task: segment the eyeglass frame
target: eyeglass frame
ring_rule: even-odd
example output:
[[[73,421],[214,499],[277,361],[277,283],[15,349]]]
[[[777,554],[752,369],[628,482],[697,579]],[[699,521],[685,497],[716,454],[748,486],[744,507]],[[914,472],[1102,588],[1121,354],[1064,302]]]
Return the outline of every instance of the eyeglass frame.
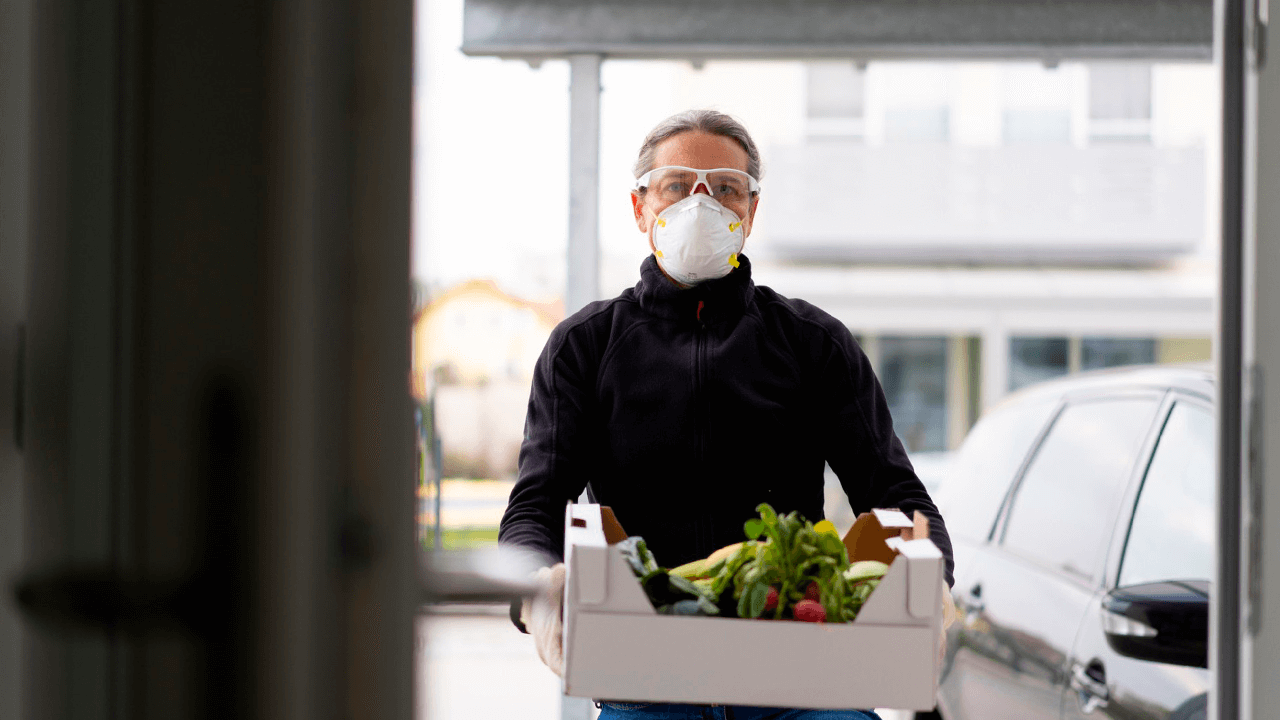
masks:
[[[705,186],[710,193],[711,187],[707,175],[713,172],[727,172],[739,173],[747,177],[749,181],[748,188],[748,196],[759,195],[761,189],[759,181],[747,172],[734,168],[725,168],[699,169],[686,166],[668,165],[651,169],[637,178],[632,188],[633,192],[640,192],[649,188],[648,181],[652,173],[660,170],[673,169],[689,171],[695,174],[696,180],[688,194],[693,195],[699,184]]]

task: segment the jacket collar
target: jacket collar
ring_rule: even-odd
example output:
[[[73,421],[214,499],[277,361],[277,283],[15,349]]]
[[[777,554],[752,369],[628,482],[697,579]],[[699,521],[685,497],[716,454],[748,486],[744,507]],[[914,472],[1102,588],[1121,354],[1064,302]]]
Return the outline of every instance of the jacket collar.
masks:
[[[669,280],[658,266],[656,258],[650,254],[642,263],[640,280],[634,290],[642,308],[653,315],[679,321],[714,323],[739,318],[753,299],[755,285],[751,278],[751,263],[745,255],[737,256],[741,265],[725,277],[705,282],[687,289],[681,289]]]

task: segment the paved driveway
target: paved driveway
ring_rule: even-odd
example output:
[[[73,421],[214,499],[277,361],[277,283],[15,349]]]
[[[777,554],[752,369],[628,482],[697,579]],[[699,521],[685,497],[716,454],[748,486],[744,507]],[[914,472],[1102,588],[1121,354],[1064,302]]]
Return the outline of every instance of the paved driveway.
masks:
[[[511,624],[505,606],[454,607],[420,616],[417,623],[418,720],[561,720],[561,697],[560,680],[538,660],[531,638],[518,632]],[[480,614],[463,615],[460,611]]]

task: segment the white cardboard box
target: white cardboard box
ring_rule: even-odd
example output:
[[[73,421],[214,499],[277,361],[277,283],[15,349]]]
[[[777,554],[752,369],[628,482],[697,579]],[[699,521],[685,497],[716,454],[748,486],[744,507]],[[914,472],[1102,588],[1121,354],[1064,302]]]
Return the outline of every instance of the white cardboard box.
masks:
[[[570,504],[566,514],[565,693],[602,700],[725,704],[776,707],[843,709],[881,707],[927,710],[934,708],[939,666],[943,556],[929,539],[904,541],[897,537],[901,528],[913,526],[902,512],[878,510],[861,516],[844,539],[853,560],[880,559],[891,567],[852,623],[834,624],[692,616],[658,615],[619,550],[611,545],[625,537],[610,514],[594,504]]]

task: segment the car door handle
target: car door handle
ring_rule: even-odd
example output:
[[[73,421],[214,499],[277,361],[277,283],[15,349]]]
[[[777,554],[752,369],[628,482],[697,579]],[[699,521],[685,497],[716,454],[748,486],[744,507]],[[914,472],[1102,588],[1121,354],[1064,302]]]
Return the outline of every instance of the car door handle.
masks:
[[[1079,663],[1074,663],[1070,683],[1072,689],[1078,693],[1078,698],[1082,712],[1088,714],[1109,704],[1110,694],[1105,681],[1105,671],[1099,661],[1093,661],[1088,667]],[[1100,675],[1104,679],[1100,679],[1090,673]]]
[[[963,599],[964,611],[964,621],[965,625],[971,627],[985,609],[985,602],[982,597],[982,589],[980,584],[975,584],[969,591]]]

